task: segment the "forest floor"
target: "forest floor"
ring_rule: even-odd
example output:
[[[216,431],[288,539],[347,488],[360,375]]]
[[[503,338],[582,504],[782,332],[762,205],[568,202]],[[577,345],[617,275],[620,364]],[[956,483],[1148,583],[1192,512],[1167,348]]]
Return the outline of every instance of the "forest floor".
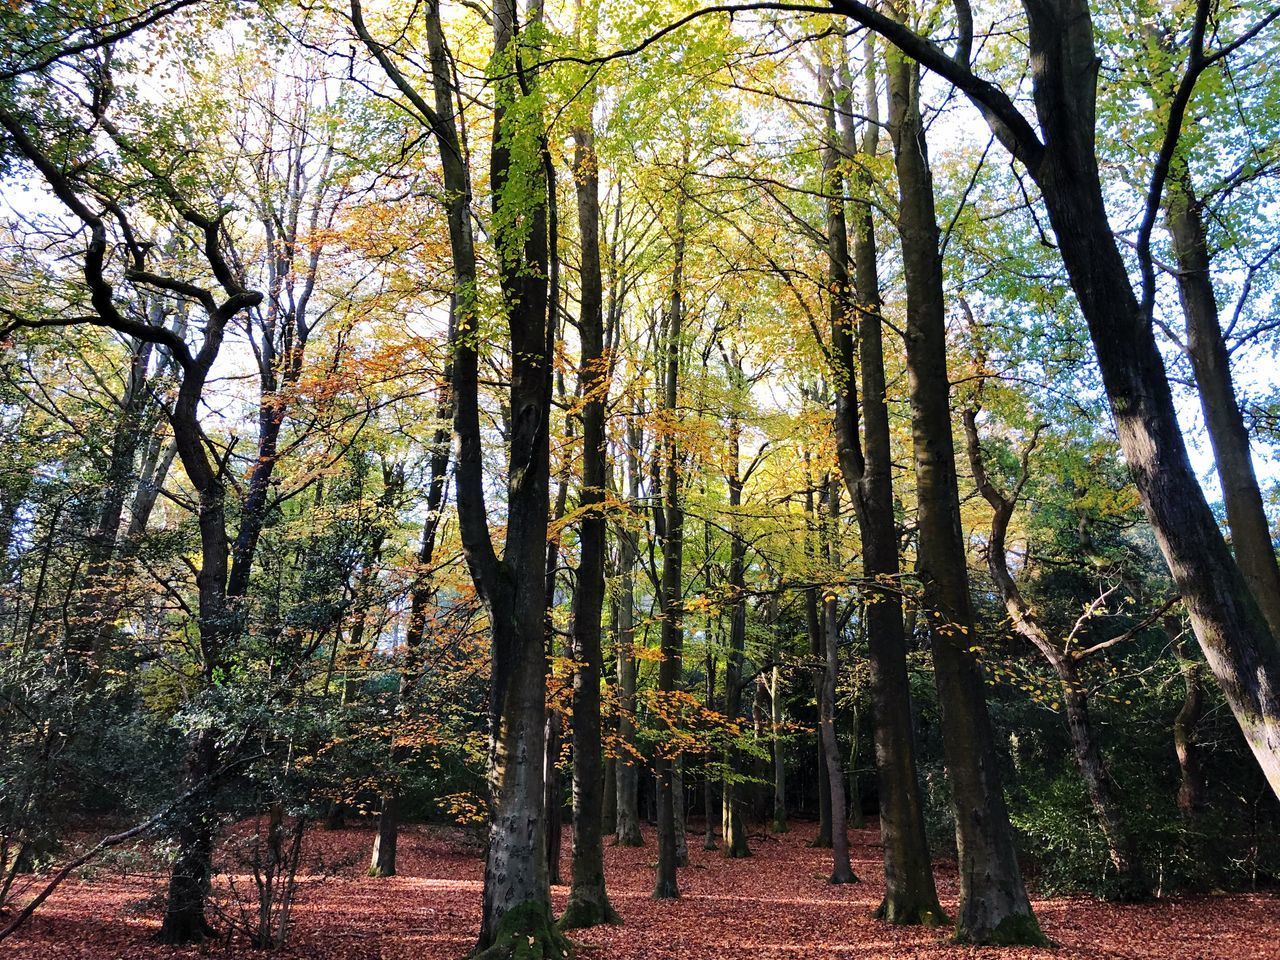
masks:
[[[857,885],[834,887],[826,883],[830,852],[807,847],[814,826],[800,823],[787,834],[752,837],[753,858],[735,861],[701,849],[701,834],[690,834],[690,867],[680,872],[681,900],[657,902],[650,899],[655,851],[650,833],[644,848],[607,847],[606,858],[611,897],[625,924],[574,933],[580,960],[781,960],[785,958],[1020,958],[1034,956],[1063,960],[1085,958],[1280,960],[1280,892],[1160,900],[1142,905],[1114,905],[1087,898],[1040,899],[1033,904],[1045,932],[1060,945],[1053,951],[963,948],[948,944],[946,930],[888,927],[871,918],[883,885],[877,830],[852,831]],[[324,960],[460,960],[472,946],[478,925],[483,866],[477,843],[459,831],[428,827],[408,827],[399,841],[399,877],[372,879],[364,875],[372,837],[371,827],[315,832],[307,837],[289,945],[275,956]],[[180,951],[154,943],[165,884],[162,872],[125,872],[127,858],[66,882],[23,930],[0,945],[0,958],[134,960],[268,956],[234,939]],[[955,909],[955,865],[939,864],[938,876],[944,908]],[[567,887],[553,888],[557,910],[564,906]],[[242,875],[234,885],[243,892],[252,882]],[[568,828],[562,872],[568,877]]]

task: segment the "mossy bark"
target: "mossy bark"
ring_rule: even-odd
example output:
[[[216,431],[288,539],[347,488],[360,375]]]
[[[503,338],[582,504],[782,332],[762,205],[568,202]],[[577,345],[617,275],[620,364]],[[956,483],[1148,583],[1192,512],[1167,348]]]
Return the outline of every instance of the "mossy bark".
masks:
[[[526,901],[506,910],[498,923],[488,945],[470,954],[470,960],[566,960],[574,954],[573,944],[554,924],[549,908],[545,902]]]

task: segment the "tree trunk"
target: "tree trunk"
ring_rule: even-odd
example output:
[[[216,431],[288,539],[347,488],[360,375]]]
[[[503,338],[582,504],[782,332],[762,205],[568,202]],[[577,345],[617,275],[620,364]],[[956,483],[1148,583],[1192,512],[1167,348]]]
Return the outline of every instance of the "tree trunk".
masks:
[[[603,813],[602,738],[600,690],[603,671],[602,620],[605,593],[606,513],[606,400],[608,385],[605,366],[602,274],[600,265],[598,175],[593,133],[589,125],[574,130],[575,147],[574,166],[581,245],[580,392],[583,399],[583,473],[580,500],[579,550],[572,632],[574,670],[573,685],[573,834],[572,881],[568,904],[560,922],[562,930],[620,921],[609,901],[605,886],[602,819]]]
[[[644,835],[640,831],[640,772],[639,755],[635,754],[636,712],[636,664],[633,652],[635,644],[635,584],[636,550],[630,535],[623,531],[617,564],[622,568],[620,590],[618,598],[618,736],[623,752],[618,758],[618,821],[617,844],[621,846],[644,846]],[[640,499],[640,426],[633,421],[627,425],[627,503],[638,504]]]
[[[372,877],[387,877],[396,875],[396,862],[399,826],[399,791],[394,785],[383,790],[368,875]]]
[[[891,923],[938,925],[945,920],[936,892],[925,828],[922,794],[916,765],[914,724],[906,657],[906,635],[899,591],[901,570],[892,481],[891,437],[887,404],[880,289],[872,206],[865,199],[872,186],[865,175],[849,189],[855,197],[852,248],[854,305],[846,304],[850,288],[844,204],[828,200],[829,275],[832,301],[831,350],[835,396],[835,431],[840,468],[853,505],[860,534],[863,576],[872,584],[864,610],[874,709],[874,738],[879,791],[879,822],[884,861],[885,895],[875,915]],[[880,130],[873,43],[867,40],[864,109],[867,120],[860,144],[854,134],[850,106],[840,110],[845,152],[875,156]],[[844,191],[835,148],[835,96],[824,90],[828,105],[827,146],[824,158],[828,194],[838,198]],[[861,383],[862,437],[859,430],[852,319],[857,316]],[[844,98],[853,103],[852,80],[845,79]]]
[[[772,669],[769,687],[773,766],[773,795],[772,830],[775,834],[788,832],[786,800],[786,759],[782,735],[784,720],[781,698],[781,669],[776,663]]]
[[[811,846],[817,848],[831,848],[833,843],[832,814],[832,801],[826,751],[821,728],[821,710],[825,670],[819,668],[814,670],[814,698],[818,721],[816,738],[817,784],[819,815],[818,829]],[[810,651],[815,660],[821,662],[825,660],[825,641],[816,589],[808,589],[805,597],[807,622],[810,642]]]
[[[840,884],[858,882],[850,861],[844,773],[835,726],[835,701],[839,671],[839,613],[836,597],[830,596],[823,600],[823,669],[819,703],[820,732],[829,786],[833,866],[829,883]],[[829,566],[835,570],[840,560],[835,543],[839,513],[838,487],[833,478],[825,486],[829,521],[824,538]]]
[[[187,782],[193,790],[185,803],[176,811],[177,825],[174,835],[177,854],[171,869],[164,917],[158,938],[161,943],[176,945],[202,942],[216,932],[205,918],[205,905],[209,890],[216,820],[213,804],[213,779],[218,761],[215,734],[210,730],[197,735],[188,760]]]
[[[746,636],[747,598],[745,591],[746,543],[739,533],[737,512],[742,506],[743,482],[740,463],[741,420],[735,417],[729,423],[729,449],[727,455],[730,470],[727,477],[728,501],[731,517],[729,587],[733,594],[730,610],[729,649],[725,674],[725,715],[730,723],[737,723],[742,712],[743,668]],[[745,773],[742,753],[731,744],[726,749],[725,761],[726,773],[722,787],[722,831],[724,856],[735,859],[751,856],[742,810],[743,799],[739,780]]]
[[[1165,201],[1166,220],[1178,269],[1177,281],[1185,322],[1186,350],[1191,362],[1205,423],[1214,454],[1236,561],[1275,638],[1280,638],[1280,570],[1251,455],[1249,438],[1235,393],[1227,347],[1221,326],[1214,288],[1201,201],[1195,195],[1184,163],[1177,176],[1171,179]]]
[[[660,536],[663,560],[661,583],[661,657],[658,674],[658,696],[670,698],[678,689],[683,640],[682,615],[682,592],[683,510],[680,493],[681,478],[678,460],[680,453],[673,433],[665,441],[664,503],[654,514],[662,517]],[[674,761],[664,744],[656,761],[659,788],[658,855],[654,899],[677,898],[679,894],[676,870],[679,862]],[[683,274],[685,246],[683,192],[676,199],[674,235],[674,268],[664,344],[665,349],[664,410],[673,419],[677,414],[683,311]],[[674,713],[674,702],[663,705]]]
[[[499,0],[492,11],[495,79],[490,175],[498,277],[511,357],[505,543],[499,558],[488,521],[479,407],[478,301],[476,258],[472,226],[470,171],[458,128],[450,56],[444,37],[438,0],[427,2],[424,16],[433,102],[417,91],[365,25],[360,0],[350,0],[351,20],[359,38],[413,111],[434,135],[440,156],[453,271],[453,306],[456,323],[451,340],[454,413],[455,477],[460,535],[466,562],[489,619],[491,666],[489,709],[489,831],[480,932],[474,957],[496,958],[536,949],[544,957],[563,957],[570,945],[552,925],[544,832],[546,559],[549,507],[549,414],[552,397],[555,302],[552,284],[555,223],[549,166],[540,124],[514,124],[508,114],[521,97],[515,0]]]
[[[689,863],[687,818],[688,814],[688,796],[684,777],[685,769],[685,755],[681,754],[673,763],[673,782],[676,849],[676,867],[687,867]]]
[[[900,194],[899,222],[907,296],[906,347],[918,503],[919,567],[929,625],[944,737],[944,751],[956,822],[960,875],[960,901],[955,934],[957,941],[984,944],[1045,943],[1025,893],[1004,796],[980,667],[969,648],[977,643],[961,524],[950,408],[942,267],[932,181],[919,105],[919,66],[896,56],[889,62],[890,122]]]
[[[616,836],[617,826],[617,797],[618,793],[617,776],[617,761],[615,757],[606,755],[604,759],[604,775],[602,805],[601,826],[602,836]]]
[[[703,810],[705,822],[703,849],[711,852],[719,848],[715,830],[715,819],[712,814],[716,800],[713,780],[709,768],[709,763],[703,762]],[[705,704],[708,709],[714,709],[716,681],[716,658],[712,648],[709,644],[706,659],[706,689]],[[708,623],[708,637],[713,635]]]
[[[545,831],[548,884],[560,886],[563,882],[560,868],[563,828],[563,798],[559,762],[561,747],[563,720],[558,710],[547,710],[543,777],[544,787]]]
[[[1180,771],[1180,782],[1177,797],[1178,808],[1187,826],[1193,829],[1204,806],[1205,785],[1196,737],[1196,730],[1204,712],[1204,693],[1200,675],[1200,664],[1183,642],[1177,641],[1180,672],[1184,682],[1185,693],[1183,702],[1175,718],[1173,728],[1174,743]],[[1177,638],[1181,632],[1181,625],[1175,622],[1166,625],[1166,630],[1171,638]]]
[[[861,723],[861,710],[855,702],[850,710],[851,720],[849,759],[847,775],[848,789],[849,825],[852,829],[865,829],[866,823],[858,777],[860,754],[859,744]]]
[[[427,512],[417,559],[418,567],[410,597],[410,608],[405,640],[405,661],[401,668],[397,696],[398,708],[403,710],[410,690],[421,669],[417,659],[426,632],[428,608],[434,597],[435,587],[430,572],[447,488],[450,454],[448,442],[450,431],[448,424],[452,415],[452,395],[449,381],[451,372],[447,366],[440,388],[437,414],[440,424],[434,434],[429,469]],[[370,876],[387,877],[396,875],[397,835],[400,817],[399,784],[393,783],[384,788],[369,872]],[[392,743],[392,770],[408,759],[409,751]],[[340,812],[342,805],[335,802],[333,810]],[[380,537],[377,553],[381,553],[382,541]],[[389,500],[388,491],[384,489],[384,500]],[[450,331],[454,325],[451,313]]]
[[[1280,645],[1224,540],[1189,461],[1166,373],[1149,317],[1135,295],[1106,212],[1094,145],[1097,62],[1087,0],[1027,0],[1031,58],[1044,67],[1035,72],[1034,94],[1044,145],[1028,166],[1041,191],[1065,265],[1091,335],[1125,459],[1204,654],[1272,790],[1280,797]]]
[[[620,595],[617,608],[617,665],[619,700],[618,737],[623,750],[617,761],[617,825],[616,842],[622,846],[642,846],[644,842],[640,827],[640,767],[635,746],[636,675],[637,671],[633,651],[635,639],[635,618],[634,614],[636,550],[630,535],[624,532],[620,538]],[[639,454],[641,438],[639,424],[633,420],[627,427],[627,461],[628,503],[638,505],[640,494],[640,471]]]

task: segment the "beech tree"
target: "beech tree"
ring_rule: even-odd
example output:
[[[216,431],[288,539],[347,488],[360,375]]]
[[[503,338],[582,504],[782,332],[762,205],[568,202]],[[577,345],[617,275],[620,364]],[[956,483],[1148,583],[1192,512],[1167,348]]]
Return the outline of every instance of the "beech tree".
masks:
[[[1155,295],[1150,243],[1189,102],[1200,76],[1244,45],[1280,15],[1275,10],[1246,21],[1234,38],[1210,50],[1206,45],[1210,3],[1198,2],[1184,45],[1186,56],[1152,173],[1138,239],[1143,286],[1136,293],[1107,218],[1095,144],[1097,67],[1091,11],[1085,0],[1024,3],[1030,56],[1039,65],[1032,78],[1038,132],[1002,88],[972,72],[973,16],[967,2],[957,4],[958,45],[950,55],[929,38],[855,0],[833,0],[832,10],[877,31],[910,58],[956,86],[979,110],[997,138],[1038,184],[1072,286],[1089,327],[1125,457],[1203,650],[1258,762],[1279,797],[1280,787],[1280,648],[1221,534],[1190,464],[1150,319]]]

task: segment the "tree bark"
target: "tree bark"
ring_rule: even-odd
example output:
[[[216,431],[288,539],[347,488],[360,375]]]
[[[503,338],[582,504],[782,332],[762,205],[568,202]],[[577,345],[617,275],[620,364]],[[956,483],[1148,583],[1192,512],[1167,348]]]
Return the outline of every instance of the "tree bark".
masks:
[[[1185,823],[1190,827],[1194,827],[1204,807],[1205,784],[1196,736],[1196,731],[1204,712],[1204,693],[1200,673],[1200,665],[1184,642],[1175,640],[1185,691],[1184,700],[1174,721],[1173,734],[1180,775],[1177,804]],[[1166,631],[1171,638],[1176,638],[1183,632],[1175,617],[1166,621]]]
[[[737,511],[741,508],[744,483],[741,474],[741,420],[735,417],[729,423],[728,475],[726,479],[728,490],[728,504],[731,515],[729,581],[728,585],[732,593],[732,604],[730,608],[729,647],[725,673],[725,715],[730,723],[739,724],[744,689],[743,670],[746,637],[747,599],[745,590],[746,544],[739,532]],[[725,755],[726,776],[722,785],[721,822],[724,856],[734,860],[751,856],[743,814],[744,801],[738,780],[745,775],[742,753],[730,744]]]
[[[847,808],[844,773],[835,726],[835,701],[839,668],[839,612],[836,597],[827,595],[822,604],[823,624],[823,666],[819,705],[819,717],[821,740],[829,786],[833,865],[829,883],[840,884],[858,882],[850,861],[847,822]],[[829,520],[825,537],[828,565],[834,570],[839,562],[839,554],[835,544],[839,514],[839,486],[832,478],[826,485],[825,497]]]
[[[654,514],[662,517],[660,536],[663,558],[661,584],[661,658],[658,674],[658,696],[670,698],[678,689],[683,641],[682,612],[683,579],[682,574],[683,530],[684,519],[680,491],[679,449],[674,434],[670,432],[664,441],[665,472],[663,486],[664,503]],[[674,262],[671,291],[664,341],[665,363],[663,410],[672,419],[677,416],[683,312],[683,276],[685,247],[684,224],[684,195],[681,191],[676,198],[674,233]],[[659,785],[658,854],[654,899],[679,897],[676,868],[678,863],[674,759],[663,754],[665,749],[660,751],[655,763]],[[674,702],[663,704],[668,711],[674,711]]]
[[[877,153],[879,109],[873,44],[867,40],[864,110],[867,119],[860,143],[852,126],[852,80],[843,81],[846,105],[837,111],[832,91],[823,91],[827,105],[827,142],[824,158],[828,204],[829,287],[832,304],[830,349],[835,397],[835,433],[841,473],[855,509],[862,548],[862,574],[868,582],[868,601],[864,607],[874,709],[874,734],[879,793],[879,820],[885,875],[885,895],[875,914],[890,923],[936,925],[946,921],[936,893],[925,829],[923,800],[916,763],[914,725],[906,658],[906,637],[900,593],[900,562],[892,479],[891,438],[887,403],[880,288],[872,205],[864,199],[872,186],[866,176],[848,187],[853,196],[852,279],[850,275],[843,179],[836,155],[836,118],[839,114],[844,152],[872,157]],[[855,317],[861,382],[861,435],[852,325]]]
[[[1280,638],[1280,569],[1251,454],[1249,437],[1235,393],[1229,355],[1221,326],[1213,281],[1201,200],[1195,194],[1184,164],[1169,184],[1165,202],[1165,217],[1178,270],[1177,281],[1185,321],[1186,349],[1192,368],[1222,491],[1236,561],[1275,638]]]
[[[712,814],[716,799],[713,780],[709,768],[709,763],[703,762],[703,810],[705,822],[704,827],[703,849],[710,852],[719,848],[715,828],[715,819]],[[706,658],[706,680],[705,704],[708,710],[714,710],[716,683],[716,657],[709,643]],[[708,622],[708,638],[712,637],[712,630]]]
[[[783,741],[783,731],[784,719],[781,696],[782,676],[780,667],[775,663],[772,669],[769,686],[770,700],[770,721],[772,741],[773,775],[772,833],[788,833],[786,798],[786,759]]]
[[[637,671],[633,651],[635,639],[635,572],[637,553],[631,534],[624,531],[619,536],[620,595],[618,600],[617,665],[619,699],[618,738],[624,752],[619,756],[617,766],[617,823],[616,842],[622,846],[642,846],[644,842],[640,827],[639,776],[640,770],[635,746],[636,676]],[[638,504],[640,495],[640,452],[641,434],[639,424],[634,419],[627,426],[626,460],[627,468],[627,498],[630,505]]]
[[[602,738],[600,690],[603,671],[602,620],[605,591],[606,511],[606,401],[608,386],[604,339],[603,290],[600,260],[598,174],[593,132],[589,125],[574,129],[574,166],[581,245],[580,373],[583,437],[583,473],[580,500],[579,550],[572,632],[574,670],[573,685],[573,842],[571,891],[560,925],[565,929],[620,922],[605,889],[602,821],[603,811]]]
[[[889,60],[890,123],[900,195],[899,223],[907,297],[906,344],[918,508],[919,571],[924,593],[922,600],[928,619],[944,736],[944,751],[956,823],[960,876],[960,899],[955,934],[957,941],[983,944],[1044,943],[1025,891],[1004,796],[980,667],[969,648],[977,643],[960,514],[950,407],[942,266],[932,180],[919,104],[919,66],[896,55]]]
[[[808,587],[804,593],[806,630],[809,641],[809,652],[815,665],[812,675],[816,721],[816,733],[817,785],[819,816],[818,828],[811,846],[817,848],[830,848],[832,844],[832,806],[826,753],[821,730],[821,715],[822,693],[825,668],[817,665],[825,663],[825,638],[818,587]],[[806,550],[812,559],[817,556],[813,546],[813,540],[822,523],[815,505],[815,482],[806,462],[805,510],[810,529],[806,539]],[[821,482],[824,490],[827,482],[824,478]]]

